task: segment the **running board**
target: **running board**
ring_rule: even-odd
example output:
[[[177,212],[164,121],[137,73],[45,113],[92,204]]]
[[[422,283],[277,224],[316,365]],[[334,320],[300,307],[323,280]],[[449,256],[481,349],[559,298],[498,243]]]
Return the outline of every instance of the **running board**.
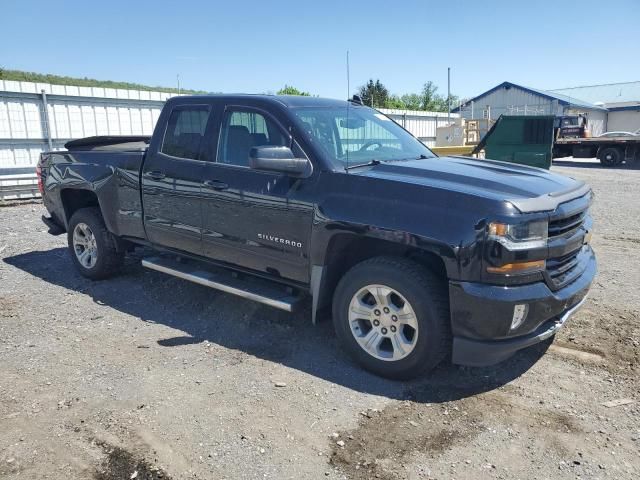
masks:
[[[255,278],[242,279],[230,271],[215,267],[205,269],[201,263],[177,261],[171,258],[163,257],[151,257],[142,259],[142,266],[202,285],[232,294],[292,313],[302,298],[294,296],[290,288],[283,286],[275,286],[266,280]]]

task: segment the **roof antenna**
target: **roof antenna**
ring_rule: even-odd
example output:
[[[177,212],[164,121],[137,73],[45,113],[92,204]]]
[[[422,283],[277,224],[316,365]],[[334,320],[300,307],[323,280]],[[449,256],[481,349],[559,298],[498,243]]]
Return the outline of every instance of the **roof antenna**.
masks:
[[[348,170],[349,162],[349,131],[350,133],[349,124],[349,114],[351,101],[350,100],[350,77],[349,54],[349,49],[346,52],[346,63],[347,85],[347,106],[346,127],[347,125],[346,131],[347,135],[346,152],[346,166],[345,170],[348,174],[349,168]]]

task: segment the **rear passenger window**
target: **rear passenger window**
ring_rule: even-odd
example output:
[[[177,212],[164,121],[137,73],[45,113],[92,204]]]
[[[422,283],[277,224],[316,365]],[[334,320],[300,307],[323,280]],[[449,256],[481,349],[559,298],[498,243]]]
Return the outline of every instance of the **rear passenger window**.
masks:
[[[277,146],[289,146],[288,140],[277,125],[270,119],[257,112],[241,111],[226,111],[222,127],[218,151],[218,163],[242,166],[249,166],[249,153],[252,147],[268,145]]]
[[[171,113],[169,119],[161,150],[162,153],[173,156],[189,159],[199,159],[200,150],[209,114],[209,106],[183,106],[174,108]]]

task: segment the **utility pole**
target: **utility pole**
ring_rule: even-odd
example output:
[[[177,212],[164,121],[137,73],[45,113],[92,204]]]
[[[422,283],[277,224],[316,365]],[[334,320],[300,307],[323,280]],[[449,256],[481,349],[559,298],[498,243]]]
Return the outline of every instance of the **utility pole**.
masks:
[[[447,118],[449,123],[450,123],[451,103],[450,83],[450,67],[448,67],[448,79],[447,98],[448,114]]]
[[[181,92],[180,85],[180,75],[178,74],[176,75],[177,79],[177,84],[178,94],[179,96]]]

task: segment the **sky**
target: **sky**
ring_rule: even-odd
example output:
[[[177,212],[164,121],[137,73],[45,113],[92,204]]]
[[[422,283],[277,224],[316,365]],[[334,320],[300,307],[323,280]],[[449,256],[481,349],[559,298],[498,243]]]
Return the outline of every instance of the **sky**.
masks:
[[[272,93],[287,84],[323,97],[343,98],[347,96],[346,54],[349,50],[351,94],[370,78],[379,79],[394,94],[418,92],[426,81],[433,81],[445,95],[447,87],[447,67],[451,68],[451,93],[470,98],[504,81],[542,89],[640,80],[640,52],[637,36],[640,14],[640,0],[471,1],[333,0],[192,1],[138,0],[80,1],[0,0],[1,33],[0,67],[45,73],[175,87],[179,74],[181,87],[216,92]]]

